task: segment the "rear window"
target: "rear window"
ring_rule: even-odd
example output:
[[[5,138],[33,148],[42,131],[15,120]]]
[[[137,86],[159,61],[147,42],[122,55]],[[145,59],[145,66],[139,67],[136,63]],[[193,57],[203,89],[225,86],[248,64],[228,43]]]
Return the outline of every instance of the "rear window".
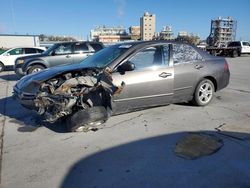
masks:
[[[250,46],[250,44],[247,42],[243,42],[243,45],[246,46]]]
[[[230,42],[228,46],[229,47],[234,47],[241,46],[240,42]]]
[[[32,54],[37,53],[37,50],[33,48],[25,48],[24,51],[25,49],[25,54]]]
[[[96,51],[98,51],[104,48],[103,47],[101,44],[95,43],[90,43],[91,47]]]
[[[174,64],[184,63],[193,62],[201,61],[202,60],[202,56],[192,47],[188,45],[182,44],[173,44],[173,58]]]
[[[37,49],[36,48],[38,54],[39,53],[43,53],[44,51],[45,50]]]

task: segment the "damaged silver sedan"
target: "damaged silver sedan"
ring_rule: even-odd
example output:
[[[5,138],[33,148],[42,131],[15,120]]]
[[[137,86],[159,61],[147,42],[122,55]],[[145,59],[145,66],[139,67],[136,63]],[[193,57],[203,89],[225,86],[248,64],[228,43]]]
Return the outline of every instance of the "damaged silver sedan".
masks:
[[[60,119],[65,118],[70,131],[82,131],[94,125],[100,124],[106,121],[111,115],[123,113],[153,106],[156,106],[179,102],[190,101],[199,106],[205,106],[211,101],[215,92],[226,87],[229,82],[230,73],[225,59],[212,56],[192,46],[185,44],[160,41],[150,41],[148,42],[137,42],[120,44],[108,47],[98,52],[94,55],[86,59],[81,64],[56,67],[26,76],[19,81],[14,87],[14,95],[20,102],[25,107],[36,110],[38,114],[42,115],[48,122],[53,123]]]

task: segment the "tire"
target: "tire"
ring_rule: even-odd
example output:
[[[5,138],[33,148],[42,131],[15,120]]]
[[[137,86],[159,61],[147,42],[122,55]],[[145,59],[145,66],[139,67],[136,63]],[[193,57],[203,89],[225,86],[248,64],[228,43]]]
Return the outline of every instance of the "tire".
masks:
[[[202,79],[204,80],[200,81],[195,90],[194,96],[192,102],[194,105],[199,106],[204,106],[208,105],[211,101],[213,97],[214,93],[214,86],[213,82],[208,79]]]
[[[5,67],[3,63],[0,62],[0,72],[4,71]]]
[[[41,71],[41,70],[45,69],[45,67],[40,65],[33,65],[32,67],[31,65],[27,72],[29,74],[30,74]]]
[[[238,52],[235,50],[233,50],[231,54],[231,58],[232,56],[233,58],[237,56],[238,56]]]
[[[66,122],[67,124],[68,131],[73,132],[79,132],[86,131],[90,128],[101,124],[107,121],[107,120],[109,116],[106,109],[102,106],[95,106],[90,108],[82,110],[81,110],[68,117]]]

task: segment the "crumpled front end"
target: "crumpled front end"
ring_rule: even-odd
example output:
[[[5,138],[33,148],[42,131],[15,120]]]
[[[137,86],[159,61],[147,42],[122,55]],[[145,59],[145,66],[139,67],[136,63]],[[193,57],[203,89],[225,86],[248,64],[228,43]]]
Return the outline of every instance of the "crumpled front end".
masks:
[[[39,91],[34,100],[34,104],[38,109],[38,114],[43,115],[46,121],[52,123],[65,116],[67,116],[76,112],[96,106],[102,106],[109,111],[112,110],[111,100],[113,95],[120,93],[125,83],[122,83],[119,87],[114,85],[112,81],[111,71],[108,69],[100,71],[96,69],[92,69],[88,70],[81,71],[64,73],[48,80],[42,83],[41,84]]]

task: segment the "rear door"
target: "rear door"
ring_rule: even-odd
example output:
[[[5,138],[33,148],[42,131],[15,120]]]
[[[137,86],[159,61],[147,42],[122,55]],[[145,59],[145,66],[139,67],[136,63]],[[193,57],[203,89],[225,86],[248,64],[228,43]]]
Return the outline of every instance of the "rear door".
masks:
[[[120,85],[122,81],[125,82],[125,86],[123,90],[119,95],[114,98],[115,106],[114,104],[116,113],[126,112],[134,109],[152,106],[162,105],[171,102],[173,91],[174,70],[171,62],[169,56],[169,45],[160,45],[156,46],[147,47],[141,50],[136,52],[125,60],[124,62],[129,61],[135,65],[135,69],[132,71],[127,71],[123,76],[119,72],[113,73],[113,79],[116,85]]]
[[[200,76],[205,69],[205,64],[202,57],[192,46],[185,44],[173,44],[173,60],[175,72],[174,87],[174,96],[175,101],[179,101],[187,99],[192,95]]]

